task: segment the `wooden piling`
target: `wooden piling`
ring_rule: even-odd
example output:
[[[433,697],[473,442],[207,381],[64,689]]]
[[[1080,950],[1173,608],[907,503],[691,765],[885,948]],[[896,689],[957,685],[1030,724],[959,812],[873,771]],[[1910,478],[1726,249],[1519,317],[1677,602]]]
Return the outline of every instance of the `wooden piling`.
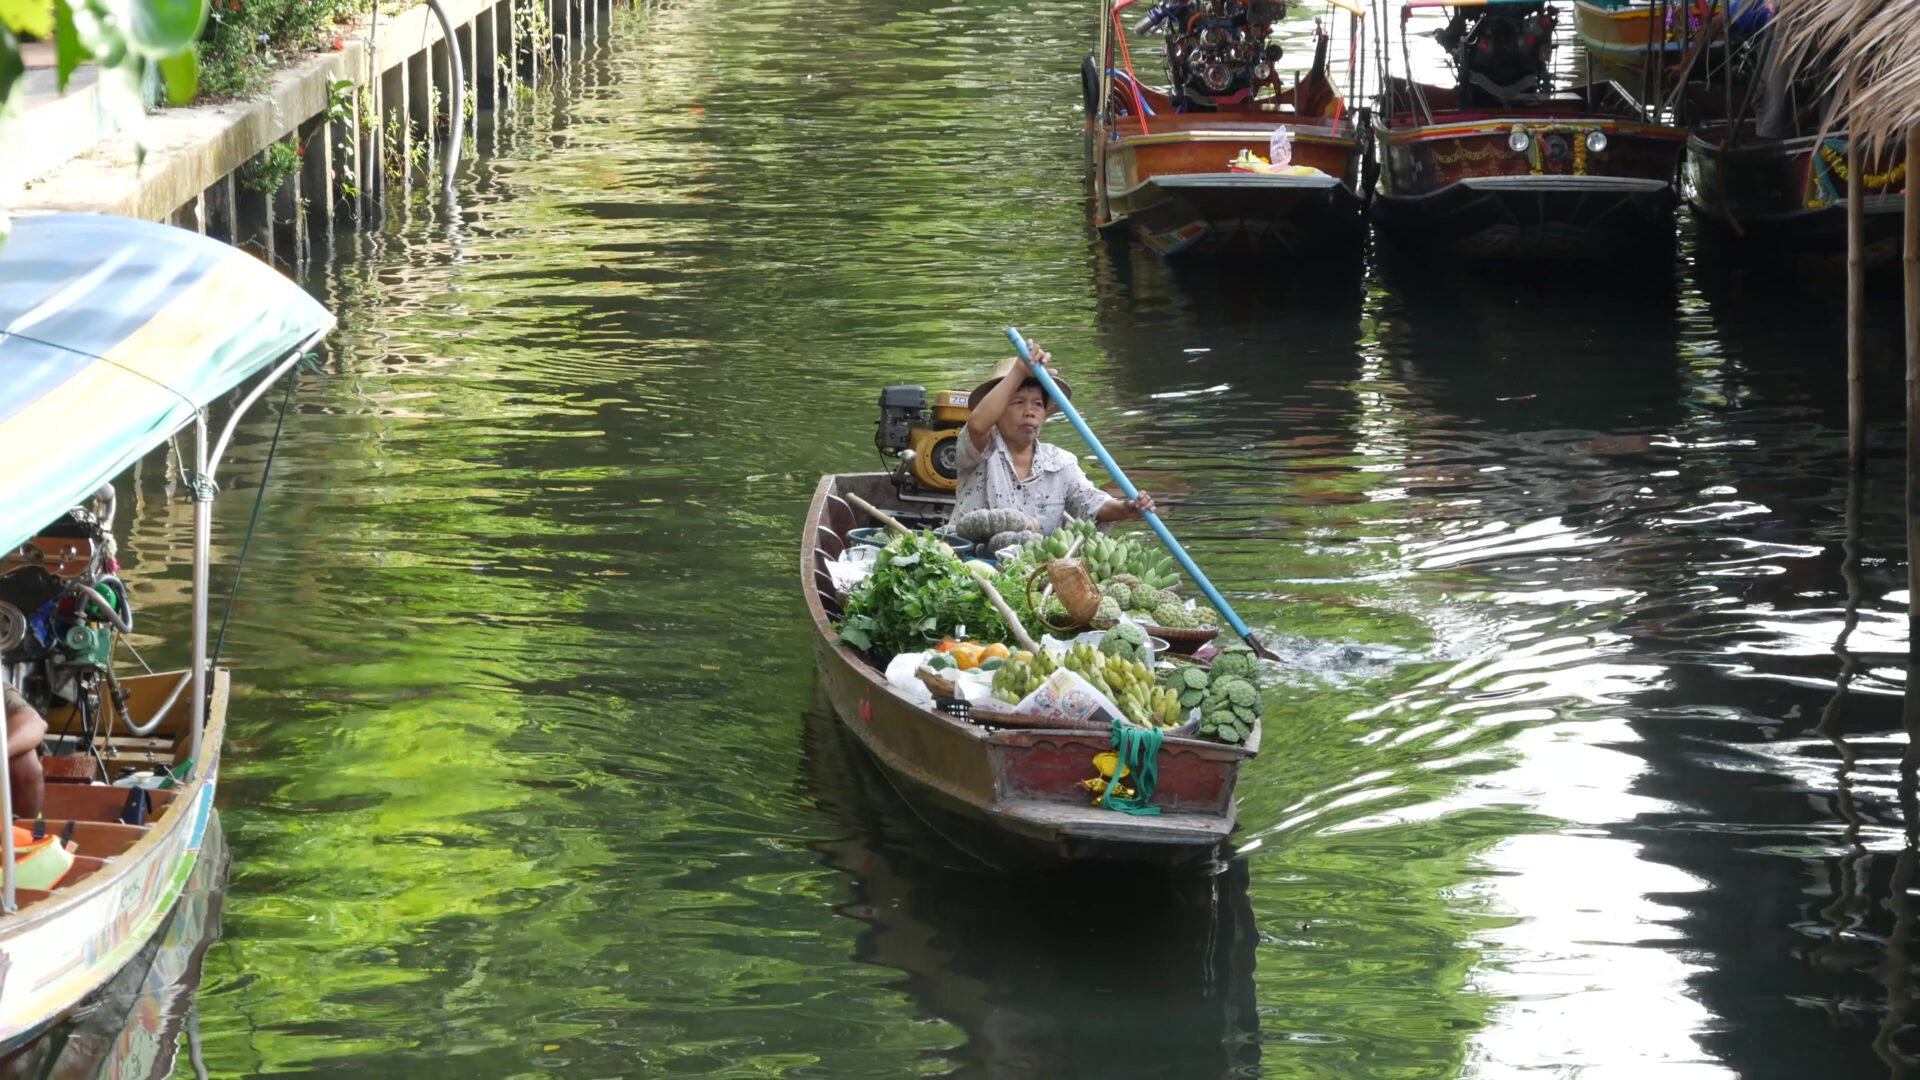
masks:
[[[1920,691],[1915,681],[1920,675],[1915,649],[1920,646],[1920,556],[1920,494],[1920,184],[1910,180],[1906,186],[1904,200],[1903,271],[1906,360],[1906,413],[1908,637],[1909,655],[1903,714],[1909,739],[1903,768],[1910,780],[1920,757]],[[1920,162],[1920,123],[1908,128],[1906,140],[1907,162]]]
[[[1847,186],[1847,315],[1848,457],[1851,471],[1857,475],[1865,470],[1865,396],[1862,372],[1864,281],[1863,248],[1864,244],[1863,207],[1865,199],[1860,139],[1850,130],[1846,150]],[[1851,101],[1857,88],[1857,74],[1850,84],[1847,99]]]

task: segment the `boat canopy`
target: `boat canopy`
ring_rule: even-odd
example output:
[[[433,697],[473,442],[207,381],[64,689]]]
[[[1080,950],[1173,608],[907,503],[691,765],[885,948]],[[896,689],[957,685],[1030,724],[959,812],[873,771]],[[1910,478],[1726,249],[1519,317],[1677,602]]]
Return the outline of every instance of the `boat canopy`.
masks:
[[[0,552],[9,550],[70,509],[192,420],[204,405],[333,327],[333,315],[291,280],[232,246],[178,228],[105,215],[63,214],[18,218],[0,251]]]

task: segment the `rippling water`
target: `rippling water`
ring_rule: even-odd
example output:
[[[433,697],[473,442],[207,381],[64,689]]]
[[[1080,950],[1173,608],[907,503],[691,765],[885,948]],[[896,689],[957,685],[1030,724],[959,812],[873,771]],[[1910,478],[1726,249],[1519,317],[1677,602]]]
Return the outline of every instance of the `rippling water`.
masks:
[[[1857,561],[1849,564],[1839,285],[1718,257],[1686,234],[1673,272],[1494,278],[1393,268],[1176,271],[1093,239],[1085,221],[1076,67],[1091,31],[1084,3],[687,3],[616,17],[563,80],[524,100],[464,179],[453,220],[425,201],[315,269],[311,284],[341,315],[324,374],[299,383],[227,655],[238,673],[222,799],[234,870],[197,1008],[208,1066],[216,1075],[1014,1077],[1874,1076],[1907,1068],[1915,867],[1894,788],[1904,656],[1896,326],[1869,335],[1877,460],[1858,493]],[[1169,503],[1169,522],[1289,660],[1268,692],[1268,742],[1241,782],[1241,857],[1227,875],[1188,887],[983,879],[918,830],[820,707],[795,572],[797,529],[818,474],[869,467],[876,390],[894,380],[964,388],[999,356],[1009,323],[1056,351],[1108,445]],[[182,625],[186,506],[147,462],[127,551],[153,633]],[[234,554],[273,419],[250,422],[220,518]]]

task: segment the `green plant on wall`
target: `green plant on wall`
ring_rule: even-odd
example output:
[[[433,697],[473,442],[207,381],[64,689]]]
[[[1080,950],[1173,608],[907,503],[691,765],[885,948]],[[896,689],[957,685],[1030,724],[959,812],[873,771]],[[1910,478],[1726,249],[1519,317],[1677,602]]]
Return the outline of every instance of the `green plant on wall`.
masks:
[[[553,60],[553,35],[549,18],[544,5],[524,3],[514,6],[514,18],[516,38],[525,42],[531,63],[536,67],[551,67]]]
[[[258,88],[272,68],[288,53],[307,47],[327,48],[334,44],[334,24],[349,16],[370,11],[369,0],[211,0],[211,13],[198,47],[202,69],[202,85],[205,93],[229,96],[245,94]]]
[[[293,137],[288,138],[271,144],[256,157],[243,165],[237,172],[238,182],[244,189],[257,194],[270,195],[279,190],[289,176],[301,166],[304,150]]]

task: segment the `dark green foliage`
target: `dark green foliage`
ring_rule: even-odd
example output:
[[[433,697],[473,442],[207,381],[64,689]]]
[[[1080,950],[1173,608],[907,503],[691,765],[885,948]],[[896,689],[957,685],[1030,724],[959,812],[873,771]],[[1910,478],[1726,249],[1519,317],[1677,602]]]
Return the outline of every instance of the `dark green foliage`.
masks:
[[[838,641],[878,657],[924,650],[962,625],[973,640],[1000,641],[1008,630],[969,571],[930,533],[923,532],[895,538],[879,556],[872,574],[852,589],[845,606]]]

